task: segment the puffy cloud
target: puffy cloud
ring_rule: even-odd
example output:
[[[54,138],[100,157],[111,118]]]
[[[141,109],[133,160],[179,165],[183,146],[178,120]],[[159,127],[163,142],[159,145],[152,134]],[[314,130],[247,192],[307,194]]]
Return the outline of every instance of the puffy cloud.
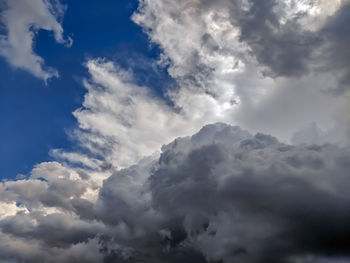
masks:
[[[4,182],[1,189],[2,207],[9,206],[13,212],[0,218],[1,252],[0,259],[18,262],[80,262],[184,262],[341,262],[349,257],[349,218],[348,207],[349,199],[347,178],[350,167],[350,149],[328,144],[321,146],[307,144],[296,146],[281,143],[274,137],[260,133],[253,135],[237,126],[218,123],[205,126],[197,133],[189,137],[178,138],[162,148],[161,154],[145,158],[136,164],[121,170],[110,170],[103,183],[98,185],[99,193],[95,198],[87,198],[84,193],[95,187],[92,170],[77,170],[54,163],[43,163],[34,168],[30,178]]]
[[[61,43],[70,46],[72,42],[71,38],[64,39],[62,27],[58,20],[63,16],[64,10],[64,6],[57,0],[50,1],[42,0],[5,0],[0,3],[1,13],[0,22],[4,32],[0,36],[0,55],[5,57],[10,64],[14,66],[25,70],[37,77],[45,81],[52,77],[58,77],[58,71],[52,68],[44,66],[44,60],[33,51],[33,41],[37,32],[41,29],[52,31],[55,39],[57,43]]]
[[[25,262],[32,263],[40,261],[41,262],[52,262],[56,263],[63,262],[86,262],[90,263],[103,262],[103,258],[99,251],[99,247],[98,240],[94,239],[91,239],[85,243],[79,243],[68,248],[54,248],[50,249],[44,246],[40,246],[35,240],[30,240],[30,241],[12,237],[11,236],[0,233],[1,242],[0,246],[1,256],[0,262]]]
[[[118,225],[123,234],[116,235],[114,241],[133,250],[131,258],[136,261],[155,262],[293,262],[309,256],[339,258],[348,256],[348,224],[349,216],[347,209],[349,198],[346,181],[348,175],[350,151],[332,145],[316,146],[311,145],[293,146],[282,144],[274,137],[258,133],[254,136],[239,128],[223,124],[207,125],[194,136],[178,139],[164,147],[159,161],[149,170],[142,164],[117,172],[105,181],[100,193],[99,213],[103,221],[113,225]],[[112,213],[113,204],[117,204],[120,209]],[[148,170],[147,180],[137,178],[144,177]],[[136,178],[133,183],[130,178]]]
[[[68,168],[56,162],[40,163],[33,169],[30,177],[12,181],[5,181],[0,186],[0,194],[1,198],[0,207],[0,237],[1,241],[0,250],[1,254],[0,259],[9,262],[82,262],[102,262],[104,256],[98,252],[100,248],[98,234],[104,233],[106,226],[93,219],[92,207],[97,197],[97,190],[101,184],[97,178],[92,179],[88,176],[86,171]]]
[[[1,194],[4,196],[2,200],[15,201],[22,204],[30,209],[34,209],[42,205],[52,207],[60,207],[63,209],[70,209],[72,199],[79,197],[85,192],[87,185],[80,181],[78,181],[78,177],[75,172],[71,172],[66,168],[64,168],[61,164],[53,162],[54,163],[42,163],[40,164],[32,170],[32,174],[30,178],[26,180],[10,181],[3,183],[1,190]]]

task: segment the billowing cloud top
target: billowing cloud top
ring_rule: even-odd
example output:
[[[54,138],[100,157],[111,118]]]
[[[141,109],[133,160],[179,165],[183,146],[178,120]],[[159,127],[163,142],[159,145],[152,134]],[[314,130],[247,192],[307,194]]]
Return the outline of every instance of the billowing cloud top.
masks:
[[[0,219],[1,239],[0,250],[3,261],[12,259],[18,262],[117,262],[318,262],[328,257],[330,261],[348,255],[349,211],[348,172],[350,168],[350,149],[329,145],[319,146],[313,145],[293,146],[281,143],[272,136],[258,133],[254,136],[239,127],[219,123],[203,127],[199,132],[190,137],[179,138],[162,148],[160,156],[147,157],[129,168],[107,173],[111,175],[102,183],[82,170],[73,170],[56,162],[40,164],[33,169],[30,178],[2,183],[0,190],[2,213]]]

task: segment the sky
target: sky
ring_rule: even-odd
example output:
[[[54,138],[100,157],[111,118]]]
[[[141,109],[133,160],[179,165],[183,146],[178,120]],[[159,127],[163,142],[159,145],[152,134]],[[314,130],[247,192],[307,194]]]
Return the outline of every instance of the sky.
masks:
[[[83,1],[57,0],[0,0],[0,186],[0,262],[78,262],[227,263],[231,262],[260,263],[340,263],[349,261],[350,237],[349,215],[350,127],[350,2],[346,0],[177,0],[89,0]]]
[[[66,134],[77,123],[71,113],[81,106],[85,90],[81,84],[82,78],[87,76],[87,70],[83,65],[89,57],[108,57],[127,67],[129,56],[152,58],[156,56],[156,46],[152,49],[147,42],[147,36],[142,33],[142,29],[137,26],[130,20],[130,16],[137,6],[137,1],[105,1],[104,5],[99,5],[94,1],[85,1],[84,5],[72,1],[66,8],[62,23],[66,36],[74,36],[74,44],[69,48],[54,41],[52,32],[47,30],[39,30],[34,40],[33,50],[44,59],[47,66],[53,67],[59,70],[60,78],[50,78],[46,83],[40,78],[36,78],[29,72],[9,64],[4,57],[1,57],[1,76],[0,117],[3,124],[0,132],[1,144],[1,178],[15,177],[19,173],[24,174],[29,172],[34,164],[52,159],[48,153],[51,148],[71,148],[70,142]],[[150,70],[137,65],[134,69],[146,72]],[[144,79],[146,73],[139,76]],[[159,89],[158,85],[153,85]]]

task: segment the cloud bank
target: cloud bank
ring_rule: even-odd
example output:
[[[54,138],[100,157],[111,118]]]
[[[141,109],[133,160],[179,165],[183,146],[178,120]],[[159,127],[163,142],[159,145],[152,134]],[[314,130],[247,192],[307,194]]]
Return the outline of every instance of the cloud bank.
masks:
[[[102,184],[87,170],[74,170],[56,162],[40,164],[33,169],[30,178],[2,183],[0,191],[2,212],[0,221],[1,237],[1,259],[19,262],[119,262],[320,262],[332,262],[349,257],[349,197],[347,180],[350,163],[350,149],[327,144],[322,146],[312,145],[293,146],[281,143],[274,137],[259,133],[253,135],[237,126],[218,123],[203,127],[199,132],[189,137],[179,138],[162,148],[160,156],[149,157],[128,168],[106,173]]]
[[[65,9],[63,5],[57,0],[52,1],[40,0],[6,0],[0,2],[1,13],[0,20],[1,29],[0,34],[0,55],[6,58],[12,66],[26,70],[36,77],[45,81],[52,77],[58,77],[58,72],[55,68],[45,67],[44,60],[33,51],[34,39],[39,30],[43,29],[53,32],[56,42],[70,46],[72,43],[72,38],[64,39],[62,26],[58,20],[62,17]]]

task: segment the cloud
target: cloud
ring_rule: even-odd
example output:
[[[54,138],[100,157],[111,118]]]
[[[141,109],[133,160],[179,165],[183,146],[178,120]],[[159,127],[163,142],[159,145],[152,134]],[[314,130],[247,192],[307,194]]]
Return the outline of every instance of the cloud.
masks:
[[[343,130],[344,116],[347,111],[346,86],[347,67],[346,62],[346,19],[348,1],[261,1],[230,1],[222,0],[213,2],[207,1],[153,1],[141,0],[138,11],[132,17],[133,21],[141,26],[149,37],[151,42],[159,46],[161,50],[160,63],[166,67],[170,75],[177,83],[181,94],[192,90],[210,95],[222,105],[236,104],[235,110],[226,113],[230,123],[237,123],[255,131],[262,131],[275,134],[284,141],[288,141],[295,131],[302,129],[309,123],[315,122],[324,130],[334,129]],[[338,117],[340,113],[343,118],[341,122]],[[342,95],[334,98],[335,93]]]
[[[58,159],[92,168],[113,167],[127,167],[135,163],[143,157],[153,154],[165,143],[179,136],[189,135],[206,124],[219,121],[239,124],[255,132],[260,131],[274,134],[286,142],[297,132],[313,121],[323,130],[338,130],[320,142],[347,143],[344,135],[347,131],[347,126],[343,125],[348,102],[345,96],[333,96],[325,91],[337,85],[338,80],[331,71],[321,74],[307,74],[298,78],[288,76],[275,78],[263,76],[261,69],[267,67],[260,63],[248,42],[242,40],[244,18],[251,19],[252,23],[265,24],[253,19],[269,19],[264,16],[274,16],[278,23],[287,26],[285,20],[292,20],[300,26],[307,24],[307,31],[311,34],[330,22],[328,16],[336,14],[340,4],[328,9],[328,13],[316,13],[325,3],[313,6],[315,10],[311,12],[310,7],[270,4],[276,7],[272,13],[267,8],[263,18],[256,14],[247,15],[258,8],[236,2],[243,14],[233,16],[234,2],[221,1],[214,5],[204,2],[190,2],[186,5],[181,2],[151,1],[143,1],[132,19],[143,28],[153,42],[159,45],[162,51],[158,62],[159,66],[165,66],[176,87],[164,88],[164,94],[157,94],[149,87],[137,84],[131,70],[121,69],[118,64],[104,59],[91,59],[86,64],[90,77],[83,83],[87,90],[82,107],[74,112],[79,125],[73,134],[84,151],[71,153],[56,149],[51,153]],[[282,40],[278,41],[281,51],[287,56],[290,52]],[[309,13],[300,21],[296,18],[305,8]],[[267,26],[267,32],[262,34],[261,38],[271,34],[275,37],[274,30]],[[298,32],[303,32],[301,28],[288,25]],[[301,54],[300,59],[304,61],[308,57]],[[297,55],[293,54],[293,59],[299,59]],[[251,32],[252,37],[258,33]],[[302,49],[304,45],[296,44]],[[283,34],[288,34],[281,28]],[[282,58],[277,59],[283,63]]]
[[[58,163],[43,163],[34,168],[30,178],[4,182],[0,190],[2,206],[17,210],[0,218],[1,260],[11,259],[17,262],[34,262],[39,259],[45,262],[74,262],[84,260],[88,262],[289,262],[338,262],[349,257],[348,248],[349,217],[348,208],[349,199],[347,178],[350,167],[350,149],[328,144],[322,146],[306,145],[293,146],[279,142],[275,137],[260,133],[253,135],[237,126],[218,123],[205,126],[197,133],[189,137],[179,138],[162,147],[160,156],[155,155],[142,159],[139,163],[123,169],[106,173],[102,184],[93,178],[94,171],[68,168]],[[92,197],[86,194],[96,188],[100,190]],[[88,173],[92,176],[80,176]]]
[[[61,149],[52,150],[51,154],[57,161],[37,164],[29,177],[0,183],[0,261],[29,262],[247,262],[253,263],[268,262],[346,262],[349,258],[349,199],[347,178],[350,167],[350,149],[336,144],[347,129],[340,125],[348,117],[345,110],[349,105],[345,96],[334,96],[324,91],[337,85],[347,62],[339,60],[340,66],[327,71],[336,60],[335,36],[341,36],[343,10],[348,4],[344,1],[285,1],[281,4],[274,1],[151,1],[142,1],[133,18],[162,50],[158,63],[165,67],[176,85],[162,94],[154,93],[151,88],[137,84],[132,73],[105,59],[90,59],[86,64],[89,74],[83,83],[87,90],[82,107],[73,112],[79,125],[71,134],[81,147],[73,153]],[[316,125],[294,135],[294,143],[322,143],[295,145],[286,144],[288,137],[311,121]],[[317,57],[324,67],[314,69],[313,60],[320,50],[326,51]],[[328,64],[324,64],[324,55],[333,54]],[[322,34],[322,41],[315,41],[315,34],[329,31]],[[231,123],[236,123],[253,131],[249,132]],[[282,138],[283,142],[269,134]],[[325,135],[322,130],[332,131]]]
[[[341,129],[332,129],[325,131],[320,129],[316,123],[311,123],[299,131],[298,131],[293,134],[291,141],[294,144],[301,144],[305,143],[312,144],[324,144],[329,143],[340,144],[347,145],[347,123],[343,124],[345,128]]]
[[[340,95],[348,92],[349,90],[350,66],[349,61],[350,55],[348,50],[346,47],[350,44],[349,33],[349,29],[345,25],[349,23],[350,19],[349,11],[350,9],[350,2],[345,0],[342,8],[338,10],[336,14],[329,19],[329,21],[324,28],[322,32],[327,40],[327,44],[323,51],[324,53],[323,60],[326,65],[322,67],[323,71],[331,70],[338,75],[339,80],[339,85],[332,89],[333,93]]]
[[[207,123],[215,121],[227,121],[235,108],[234,104],[223,104],[205,92],[183,88],[171,91],[168,97],[168,102],[161,98],[148,87],[140,86],[135,84],[131,73],[124,70],[111,62],[100,59],[88,61],[86,65],[91,77],[84,82],[87,91],[82,107],[73,113],[77,119],[79,127],[73,134],[83,150],[81,154],[77,153],[69,153],[57,150],[51,153],[60,160],[67,160],[73,163],[79,163],[91,168],[95,168],[110,164],[115,167],[127,167],[135,163],[144,157],[150,155],[159,150],[161,146],[179,136],[189,135]],[[87,157],[84,151],[89,153]]]
[[[120,234],[114,240],[123,244],[132,245],[134,261],[141,260],[148,262],[190,262],[195,259],[199,262],[296,262],[293,258],[311,255],[318,257],[341,257],[348,256],[347,222],[349,218],[347,211],[348,193],[344,184],[350,164],[349,149],[343,149],[332,145],[318,146],[292,146],[280,143],[275,137],[258,133],[254,136],[239,128],[223,124],[207,125],[198,133],[190,137],[179,139],[164,147],[158,162],[149,170],[142,164],[117,172],[105,181],[100,193],[100,211],[103,221],[113,225],[123,224],[122,232],[127,234],[126,238]],[[144,176],[147,170],[149,175],[142,185],[137,178]],[[120,209],[110,213],[116,203]]]
[[[170,1],[156,1],[140,0],[139,11],[133,15],[133,20],[144,28],[152,41],[160,45],[164,52],[164,56],[170,60],[169,73],[174,77],[186,78],[184,70],[194,72],[192,81],[204,86],[202,76],[208,81],[211,75],[219,74],[221,68],[231,63],[231,70],[243,65],[253,58],[257,60],[264,74],[274,77],[282,76],[289,77],[299,77],[315,70],[316,62],[318,68],[321,61],[323,66],[330,70],[333,63],[322,59],[322,53],[327,46],[331,46],[329,52],[336,56],[348,53],[343,45],[347,45],[346,28],[348,1],[339,0],[330,2],[321,0],[311,1],[277,1],[273,0],[265,1],[248,0],[244,1],[240,0],[230,1],[222,0],[211,3],[207,1],[178,1],[174,4]],[[180,32],[191,32],[184,40]],[[339,65],[343,70],[345,65]],[[335,64],[337,60],[332,60]]]
[[[312,34],[324,26],[329,20],[328,16],[336,14],[341,4],[326,8],[327,12],[318,12],[328,4],[321,2],[317,5],[301,5],[269,3],[275,7],[272,11],[265,7],[258,8],[259,2],[249,2],[220,1],[213,4],[203,1],[191,1],[185,4],[181,1],[174,2],[160,1],[141,1],[139,8],[132,18],[149,36],[151,41],[159,46],[162,51],[158,63],[166,67],[170,76],[175,81],[175,87],[170,88],[164,87],[165,94],[155,94],[152,88],[136,84],[136,77],[129,71],[121,69],[116,63],[101,59],[93,59],[85,63],[91,77],[83,83],[88,92],[85,96],[83,107],[74,112],[80,126],[73,135],[91,155],[64,152],[57,150],[51,152],[56,158],[84,165],[93,168],[111,164],[115,167],[126,167],[151,154],[159,149],[161,145],[179,136],[189,135],[206,124],[220,121],[239,124],[252,130],[275,134],[285,142],[297,131],[314,122],[324,130],[347,130],[342,124],[347,106],[346,98],[342,96],[334,97],[324,91],[337,85],[338,81],[331,72],[318,75],[311,74],[297,78],[290,76],[274,78],[263,76],[261,72],[265,66],[255,57],[260,55],[253,50],[248,40],[243,40],[243,25],[251,23],[262,24],[267,32],[261,33],[258,43],[271,45],[262,39],[271,34],[270,38],[281,38],[289,34],[283,27],[293,28],[295,35],[306,31]],[[291,55],[293,59],[304,61],[308,56],[292,54],[282,40],[271,40],[280,46],[272,49],[283,53],[277,63],[289,63],[291,59],[282,57]],[[263,21],[274,19],[283,26],[278,34]],[[255,27],[248,27],[246,37],[260,34],[253,32]],[[247,14],[258,9],[265,14]],[[300,43],[294,45],[300,48],[307,48]],[[345,141],[333,138],[331,142]],[[302,18],[297,19],[303,12],[307,12]],[[268,49],[262,46],[263,54]],[[301,29],[301,25],[308,25],[305,29]],[[298,28],[291,24],[298,23]]]
[[[70,46],[72,42],[71,38],[64,39],[62,25],[57,21],[63,16],[64,10],[64,6],[58,1],[35,0],[31,1],[25,0],[7,0],[1,2],[1,11],[0,22],[3,29],[0,38],[0,55],[5,57],[12,66],[26,70],[35,76],[46,81],[52,77],[58,77],[58,71],[49,67],[45,67],[44,60],[33,51],[34,39],[38,31],[42,29],[54,32],[55,42]]]

